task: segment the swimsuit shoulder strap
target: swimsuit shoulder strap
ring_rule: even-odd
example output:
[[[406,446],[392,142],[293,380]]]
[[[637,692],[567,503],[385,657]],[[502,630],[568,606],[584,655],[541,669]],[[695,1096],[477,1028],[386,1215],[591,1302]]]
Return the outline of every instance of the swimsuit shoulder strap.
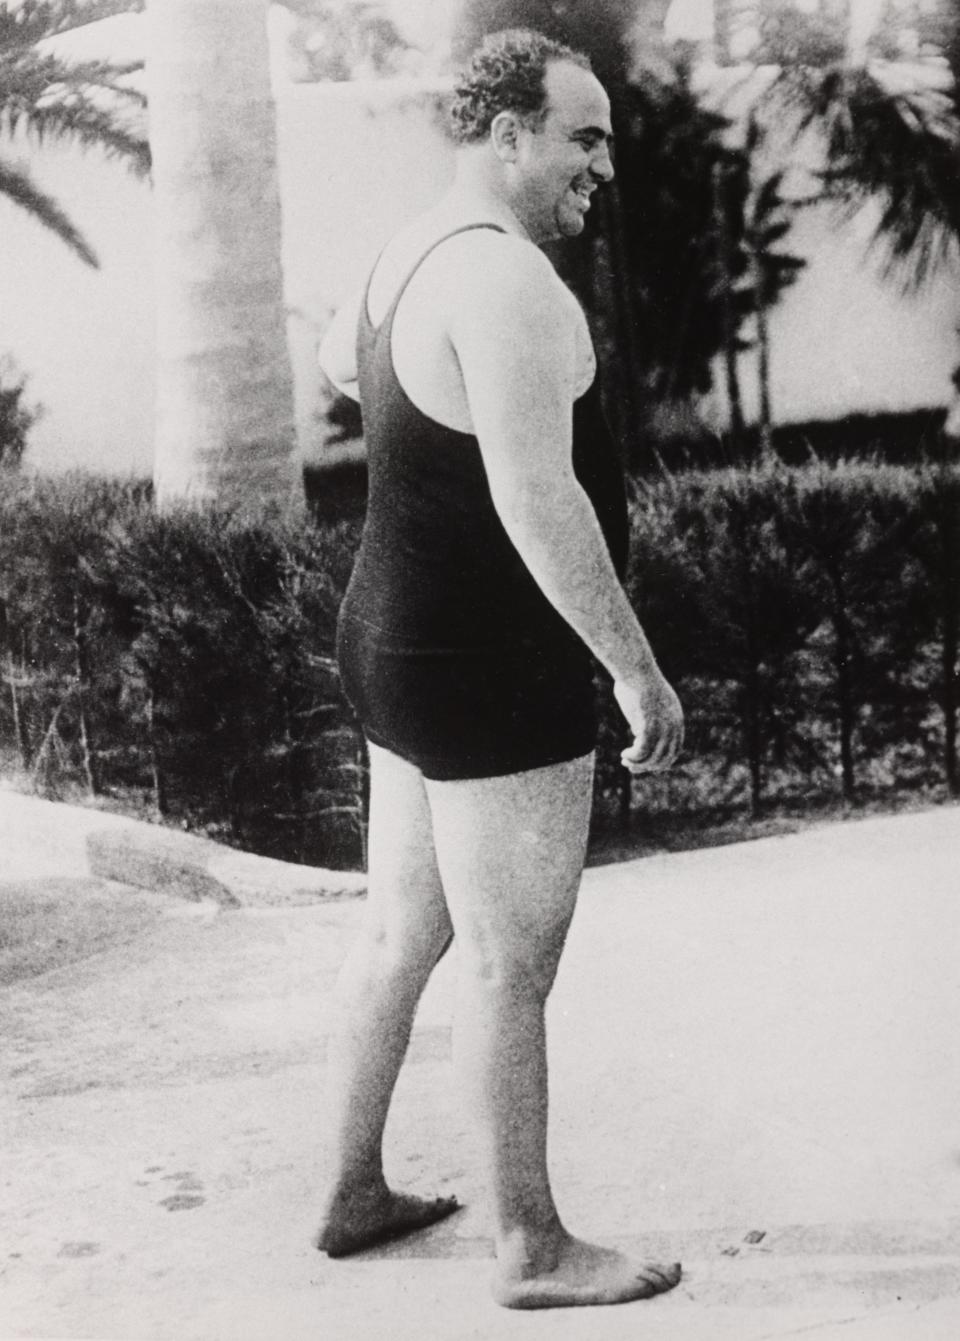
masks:
[[[508,231],[500,225],[487,222],[479,222],[462,226],[436,239],[418,259],[407,274],[395,295],[384,317],[376,328],[370,320],[368,302],[370,287],[382,253],[378,257],[371,270],[364,293],[361,311],[363,321],[370,330],[377,330],[386,327],[402,297],[414,276],[424,262],[437,248],[450,239],[463,233],[480,229],[486,229],[503,233]]]

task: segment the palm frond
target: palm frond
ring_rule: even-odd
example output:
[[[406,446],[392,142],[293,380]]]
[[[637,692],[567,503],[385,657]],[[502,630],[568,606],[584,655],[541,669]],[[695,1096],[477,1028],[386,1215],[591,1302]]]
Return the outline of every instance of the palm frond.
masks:
[[[96,61],[67,63],[52,55],[40,56],[33,52],[11,58],[0,53],[0,134],[11,136],[21,130],[39,143],[52,139],[104,151],[108,157],[122,158],[137,173],[144,176],[150,169],[149,144],[133,123],[145,104],[144,94],[121,81],[138,66],[115,66]]]
[[[127,128],[114,116],[92,102],[75,98],[51,99],[47,104],[26,109],[19,109],[11,116],[0,114],[0,130],[10,134],[21,129],[39,145],[52,141],[75,144],[84,149],[96,148],[110,158],[120,158],[138,175],[146,175],[150,169],[150,157],[147,142]]]
[[[83,27],[96,22],[122,14],[143,12],[147,0],[61,0],[57,7],[63,11],[58,21],[57,32],[64,32]]]
[[[143,61],[118,63],[101,60],[68,61],[53,53],[32,49],[25,51],[0,51],[0,101],[37,99],[51,86],[64,86],[79,90],[102,90],[131,105],[146,106],[146,95],[128,82],[129,76],[143,69]]]
[[[0,158],[0,193],[33,216],[38,221],[59,237],[89,266],[99,269],[99,259],[84,237],[57,203],[49,196],[38,188],[26,170]]]
[[[754,219],[760,221],[765,219],[784,208],[784,201],[781,192],[785,171],[780,169],[767,176],[760,184],[757,190],[752,212]]]
[[[869,201],[879,202],[881,213],[872,244],[885,254],[884,268],[886,275],[900,274],[906,289],[920,287],[960,243],[960,197],[956,188],[960,159],[960,117],[956,101],[942,90],[921,85],[905,91],[891,91],[873,69],[840,67],[819,71],[799,67],[783,70],[767,92],[767,110],[777,115],[781,125],[791,121],[796,140],[815,127],[822,139],[826,166],[819,172],[824,198],[836,202],[846,218],[856,215]]]
[[[142,12],[145,0],[20,0],[19,4],[0,3],[0,49],[14,45],[29,46],[39,41],[122,13]]]

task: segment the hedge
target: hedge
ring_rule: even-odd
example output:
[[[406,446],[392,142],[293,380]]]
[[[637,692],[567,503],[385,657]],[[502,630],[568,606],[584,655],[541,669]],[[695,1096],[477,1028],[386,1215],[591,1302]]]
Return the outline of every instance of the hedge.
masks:
[[[364,772],[361,741],[340,695],[332,657],[336,614],[356,544],[356,526],[314,526],[308,522],[253,524],[221,511],[156,516],[143,486],[77,477],[16,482],[0,500],[0,652],[5,664],[0,739],[9,766],[46,794],[114,797],[155,816],[265,854],[327,865],[356,865],[363,859]]]
[[[339,691],[332,653],[336,616],[360,530],[356,520],[254,523],[218,510],[157,517],[145,485],[79,476],[41,479],[0,476],[0,766],[47,795],[75,797],[80,792],[271,855],[338,867],[363,862],[366,778],[362,740]],[[689,471],[633,484],[633,548],[627,588],[688,714],[688,747],[672,774],[633,785],[618,761],[625,731],[601,678],[602,728],[597,779],[598,815],[656,812],[711,815],[835,797],[849,801],[905,788],[957,794],[958,631],[960,627],[960,471],[955,464],[928,462],[909,467],[858,462],[788,466],[775,462],[747,468]]]
[[[928,462],[909,467],[850,461],[789,467],[775,461],[746,469],[683,473],[637,486],[633,510],[633,546],[628,588],[666,671],[682,695],[688,718],[687,762],[670,782],[670,804],[746,803],[756,816],[771,799],[838,794],[846,801],[899,787],[958,789],[956,726],[958,678],[957,622],[960,608],[960,472],[955,464]]]

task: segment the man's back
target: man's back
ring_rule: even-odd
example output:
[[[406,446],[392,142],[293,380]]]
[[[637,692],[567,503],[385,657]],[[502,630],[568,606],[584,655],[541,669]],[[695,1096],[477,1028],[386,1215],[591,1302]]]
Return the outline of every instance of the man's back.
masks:
[[[392,355],[399,382],[415,404],[438,422],[462,432],[475,432],[464,374],[464,350],[455,346],[457,329],[469,338],[471,329],[488,330],[495,343],[519,362],[529,361],[533,348],[550,358],[555,356],[544,336],[549,335],[562,362],[570,349],[574,362],[568,404],[592,382],[596,365],[586,320],[578,304],[538,247],[513,232],[515,221],[498,219],[496,211],[464,208],[459,202],[457,209],[438,207],[409,224],[388,243],[375,265],[367,286],[344,306],[325,341],[320,361],[338,385],[356,381],[355,338],[363,300],[374,327],[381,323],[405,284],[392,336]],[[482,366],[470,370],[476,380],[490,376]],[[474,340],[475,357],[483,362],[480,344]],[[489,229],[469,228],[487,221]]]

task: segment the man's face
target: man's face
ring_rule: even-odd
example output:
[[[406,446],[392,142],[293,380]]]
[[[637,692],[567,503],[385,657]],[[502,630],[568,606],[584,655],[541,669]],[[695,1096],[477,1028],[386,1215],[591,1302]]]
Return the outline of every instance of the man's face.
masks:
[[[569,62],[550,62],[545,72],[546,112],[543,120],[537,127],[520,129],[514,179],[515,195],[514,206],[535,243],[582,233],[593,193],[599,183],[608,181],[614,176],[610,152],[612,141],[609,101],[601,84],[590,72]]]

